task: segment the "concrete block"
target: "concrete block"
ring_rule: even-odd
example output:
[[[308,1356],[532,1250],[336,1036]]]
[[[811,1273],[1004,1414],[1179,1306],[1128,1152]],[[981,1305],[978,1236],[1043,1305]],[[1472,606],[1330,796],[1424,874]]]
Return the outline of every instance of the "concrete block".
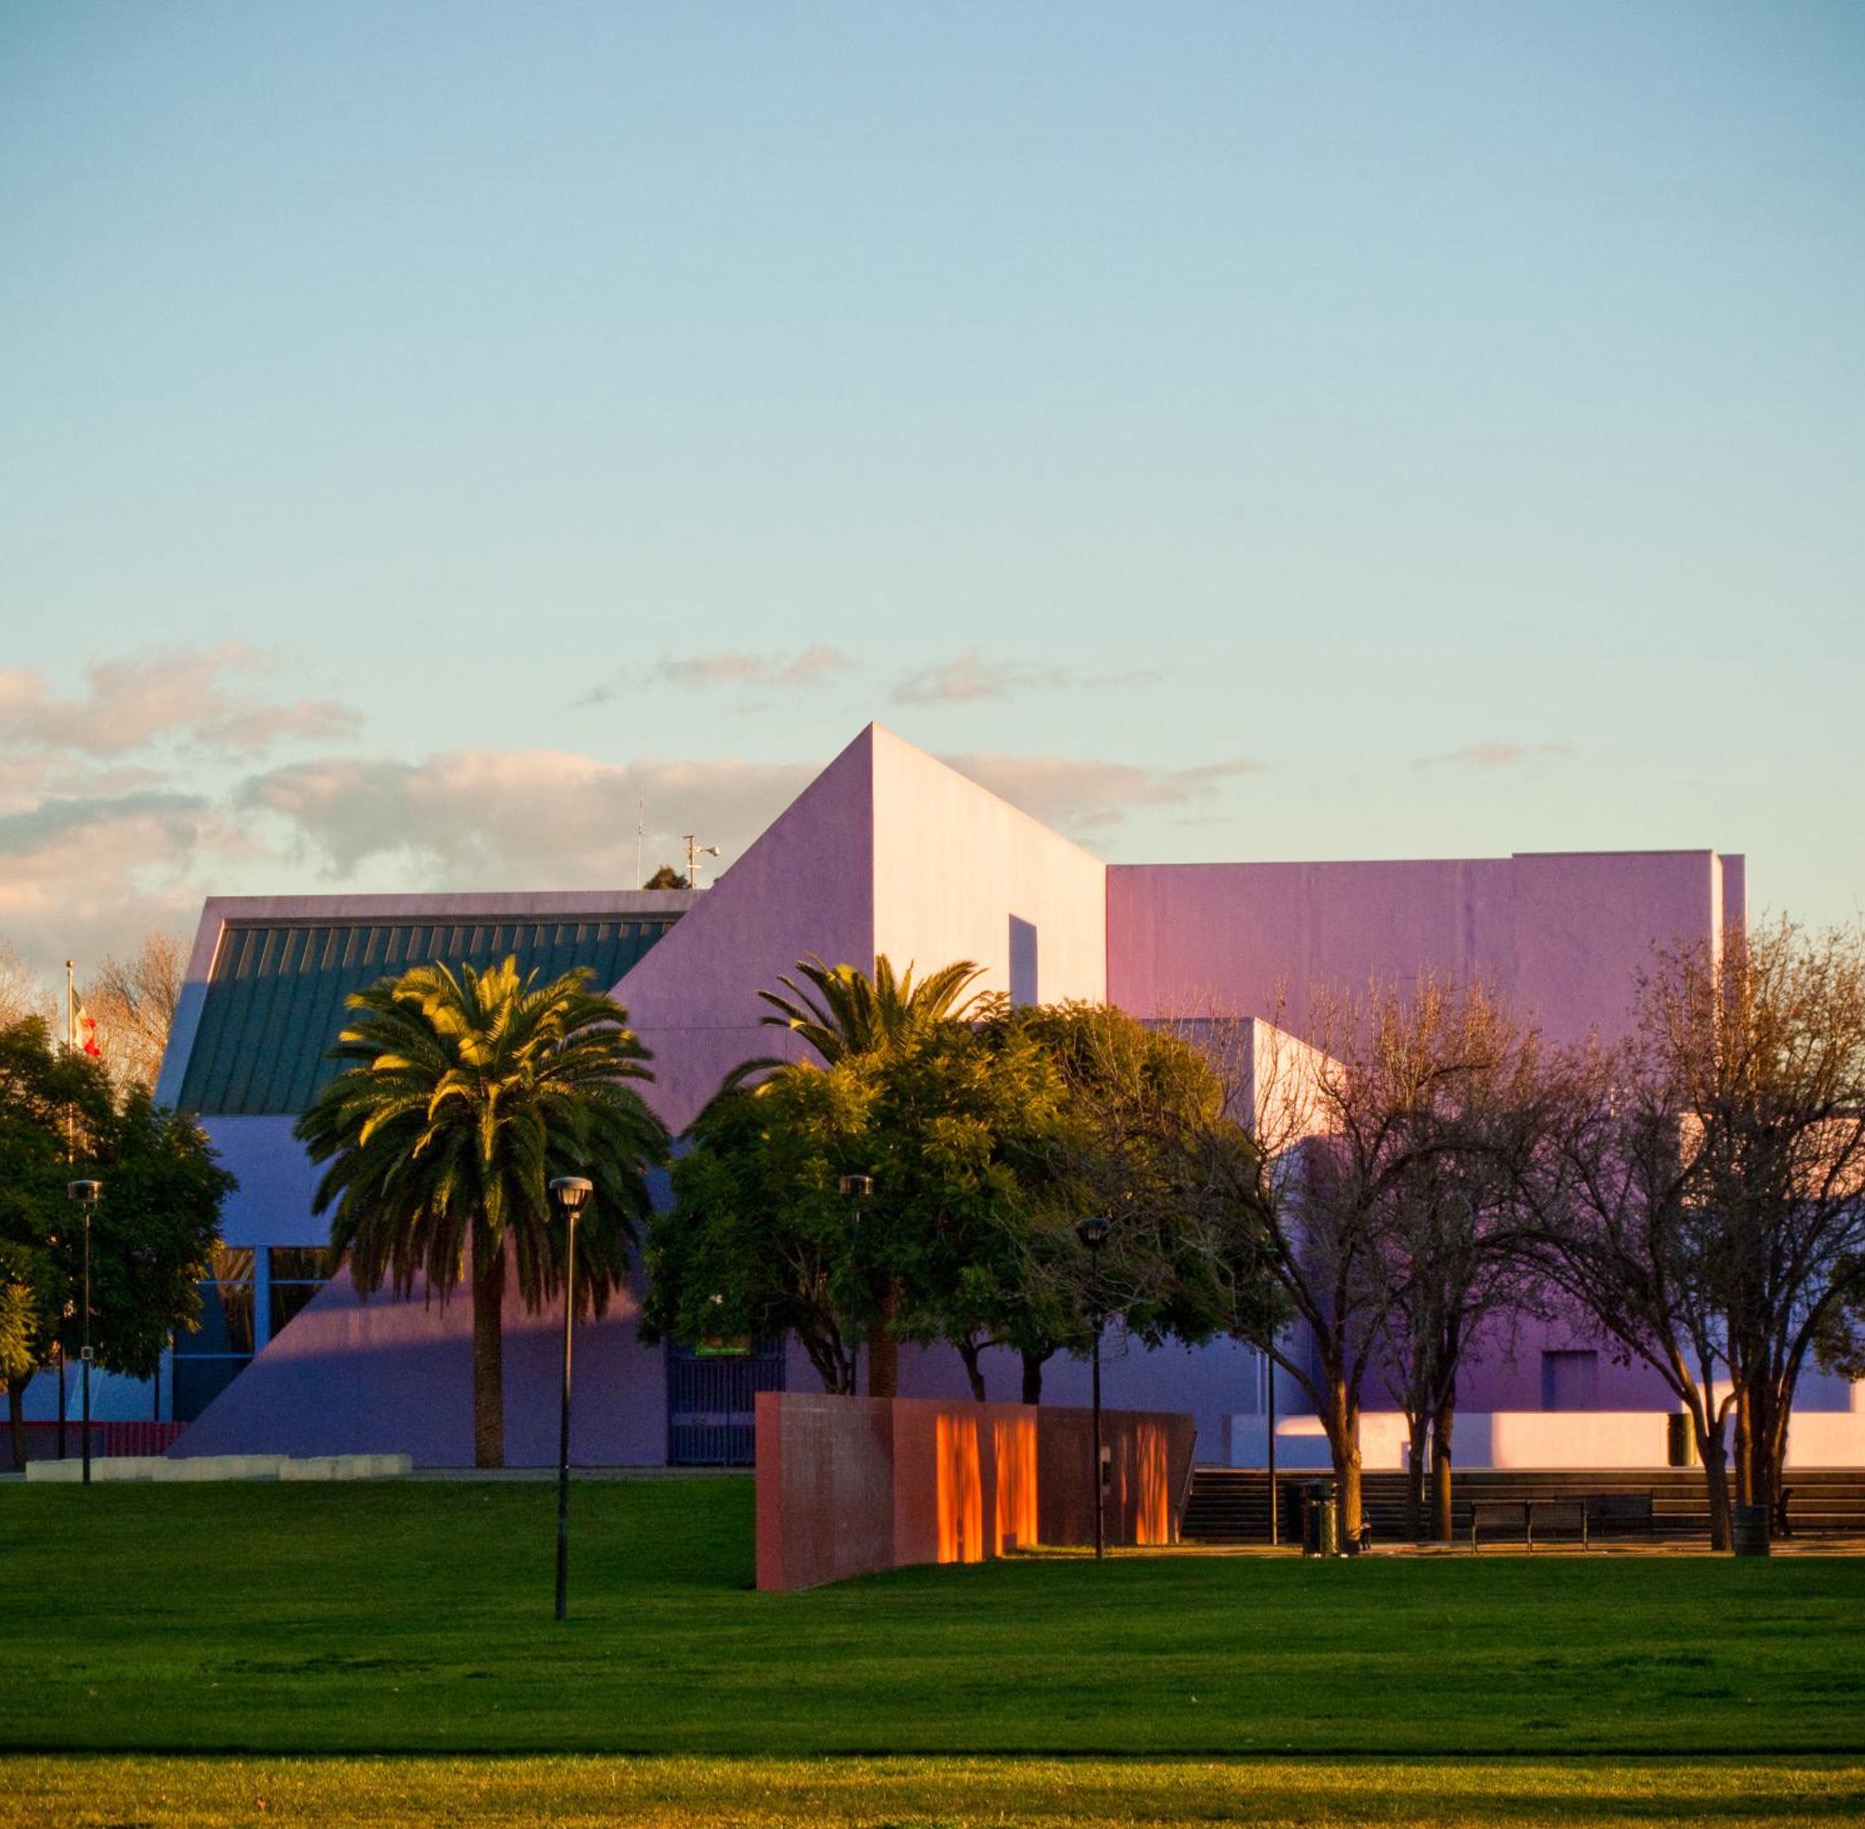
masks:
[[[46,1460],[42,1461],[28,1461],[24,1475],[29,1482],[42,1483],[68,1483],[80,1481],[81,1475],[81,1462],[76,1460]]]
[[[281,1481],[327,1481],[342,1477],[339,1457],[285,1457],[280,1464],[278,1476]]]

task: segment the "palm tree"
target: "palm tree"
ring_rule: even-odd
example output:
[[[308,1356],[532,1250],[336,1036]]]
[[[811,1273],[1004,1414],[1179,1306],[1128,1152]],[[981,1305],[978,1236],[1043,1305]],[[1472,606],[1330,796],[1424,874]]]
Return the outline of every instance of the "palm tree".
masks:
[[[667,1157],[667,1132],[628,1081],[650,1079],[647,1052],[627,1027],[625,1010],[596,991],[585,968],[542,985],[512,957],[483,971],[426,964],[349,997],[351,1018],[330,1055],[343,1069],[322,1088],[295,1128],[314,1162],[330,1162],[316,1192],[315,1211],[334,1208],[330,1248],[365,1296],[387,1283],[405,1297],[419,1278],[443,1300],[470,1274],[473,1312],[473,1426],[476,1465],[503,1465],[502,1311],[509,1264],[515,1264],[520,1298],[532,1313],[562,1288],[562,1237],[546,1188],[555,1175],[587,1175],[596,1189],[576,1229],[578,1292],[599,1316],[626,1276],[628,1246],[651,1207],[644,1171]]]
[[[899,975],[886,955],[877,956],[872,979],[848,963],[831,967],[814,955],[798,964],[797,971],[814,989],[814,997],[790,977],[779,976],[780,991],[759,991],[758,996],[774,1010],[761,1021],[799,1035],[827,1067],[865,1055],[896,1053],[941,1023],[964,1021],[997,1004],[989,992],[965,995],[985,969],[971,961],[957,961],[934,972],[915,985],[912,965]],[[892,1327],[901,1301],[897,1283],[880,1293],[877,1315],[868,1330],[868,1387],[871,1396],[893,1396],[897,1390],[898,1344]],[[748,1063],[727,1079],[728,1088],[760,1068],[794,1071],[804,1064],[765,1059]]]
[[[873,979],[848,964],[829,967],[817,956],[799,963],[797,970],[817,991],[814,999],[788,976],[777,979],[785,992],[761,991],[757,995],[777,1012],[762,1019],[765,1024],[785,1027],[808,1043],[825,1064],[832,1065],[850,1056],[895,1051],[915,1034],[940,1021],[964,1021],[988,994],[976,993],[960,1002],[961,995],[983,974],[983,968],[969,961],[953,962],[914,985],[912,964],[899,977],[885,954],[877,957]]]

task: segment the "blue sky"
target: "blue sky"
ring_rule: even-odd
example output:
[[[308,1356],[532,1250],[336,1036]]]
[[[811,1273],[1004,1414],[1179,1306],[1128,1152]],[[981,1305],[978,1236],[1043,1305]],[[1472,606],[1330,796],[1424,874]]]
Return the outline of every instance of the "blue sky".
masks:
[[[692,827],[733,854],[867,719],[878,718],[1118,860],[1417,855],[1710,845],[1749,853],[1755,906],[1843,920],[1865,903],[1865,601],[1865,13],[1854,5],[1246,6],[109,5],[13,0],[0,25],[0,932],[38,967],[190,922],[206,890],[622,884],[633,874],[635,797],[647,796],[650,865]]]

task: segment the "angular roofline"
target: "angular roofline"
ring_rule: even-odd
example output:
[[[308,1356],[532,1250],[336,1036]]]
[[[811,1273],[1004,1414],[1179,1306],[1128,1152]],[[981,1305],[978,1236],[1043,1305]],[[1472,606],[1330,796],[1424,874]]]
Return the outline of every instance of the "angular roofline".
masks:
[[[203,905],[156,1090],[159,1102],[176,1105],[198,1036],[213,967],[228,931],[241,926],[301,923],[384,924],[410,922],[560,920],[566,917],[674,919],[688,911],[704,892],[692,890],[597,890],[395,893],[211,897]]]
[[[234,922],[439,920],[480,916],[556,918],[571,914],[615,916],[679,915],[691,908],[703,890],[586,890],[582,891],[389,893],[212,897],[205,901],[190,955],[187,978],[206,980],[225,927]]]

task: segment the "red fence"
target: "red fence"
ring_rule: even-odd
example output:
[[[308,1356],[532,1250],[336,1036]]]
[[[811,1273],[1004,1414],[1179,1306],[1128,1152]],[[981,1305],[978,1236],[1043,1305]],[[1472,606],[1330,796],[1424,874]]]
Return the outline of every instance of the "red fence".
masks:
[[[184,1423],[144,1421],[92,1422],[91,1445],[93,1457],[126,1456],[153,1456],[165,1454],[188,1426]],[[25,1425],[27,1456],[33,1461],[59,1458],[59,1428],[57,1422],[30,1422]],[[83,1451],[82,1423],[72,1419],[65,1426],[65,1458],[81,1459]],[[0,1423],[0,1465],[12,1466],[11,1431]]]
[[[1094,1541],[1092,1413],[1079,1409],[767,1392],[757,1396],[757,1567],[759,1588],[796,1589],[910,1563],[976,1562],[1031,1544],[1080,1545]],[[1106,1410],[1102,1428],[1108,1463],[1105,1518],[1109,1543],[1143,1545],[1175,1542],[1191,1461],[1193,1426],[1190,1416]]]

